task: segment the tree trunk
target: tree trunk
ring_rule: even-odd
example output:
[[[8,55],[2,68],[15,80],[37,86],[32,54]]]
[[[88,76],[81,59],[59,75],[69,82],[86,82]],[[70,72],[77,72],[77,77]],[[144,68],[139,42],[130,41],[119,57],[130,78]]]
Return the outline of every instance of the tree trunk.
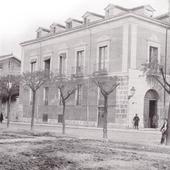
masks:
[[[63,101],[63,113],[62,126],[62,133],[65,134],[65,101]]]
[[[32,95],[32,109],[31,122],[31,129],[32,131],[34,127],[34,123],[35,109],[35,100],[36,92],[33,92],[32,90],[33,95],[32,93],[33,97]]]
[[[9,99],[7,101],[7,128],[9,128],[10,122],[10,108],[11,100],[11,96],[9,96]]]
[[[168,115],[168,134],[166,144],[169,145],[170,145],[170,102],[169,102]]]
[[[107,122],[108,110],[107,112],[108,106],[108,96],[104,96],[104,113],[103,117],[104,115],[103,119],[104,118],[103,122],[104,120],[103,125],[103,138],[106,138],[104,139],[108,138],[107,133]]]

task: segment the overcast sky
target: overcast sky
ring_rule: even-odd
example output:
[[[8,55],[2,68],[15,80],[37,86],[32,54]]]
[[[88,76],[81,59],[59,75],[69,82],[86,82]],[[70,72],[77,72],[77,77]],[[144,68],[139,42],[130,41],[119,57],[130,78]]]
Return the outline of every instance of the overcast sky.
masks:
[[[87,11],[95,12],[100,14],[104,14],[104,8],[110,3],[114,3],[112,4],[118,5],[129,8],[141,5],[150,4],[156,11],[156,15],[158,15],[168,11],[168,0],[0,0],[0,55],[7,54],[13,52],[19,59],[21,55],[21,48],[19,44],[24,41],[35,38],[36,34],[35,33],[36,29],[40,26],[48,28],[51,23],[55,22],[59,23],[64,24],[64,21],[70,17],[78,19],[81,19],[82,15]]]

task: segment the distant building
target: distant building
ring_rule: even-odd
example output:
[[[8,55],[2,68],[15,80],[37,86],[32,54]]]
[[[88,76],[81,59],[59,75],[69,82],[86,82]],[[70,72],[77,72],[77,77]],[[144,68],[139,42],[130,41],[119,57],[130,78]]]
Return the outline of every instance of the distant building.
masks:
[[[107,71],[108,75],[112,76],[117,75],[120,80],[120,85],[116,90],[109,98],[109,109],[108,120],[109,126],[127,126],[132,127],[133,116],[137,113],[140,118],[140,127],[152,128],[153,119],[156,123],[156,128],[165,116],[164,111],[164,105],[167,109],[167,95],[164,99],[164,90],[158,85],[152,82],[147,82],[145,76],[141,70],[142,64],[150,62],[155,59],[160,63],[165,65],[168,70],[170,66],[169,49],[170,51],[170,18],[169,13],[154,18],[154,9],[149,5],[140,6],[135,8],[127,9],[110,3],[105,9],[105,15],[101,15],[91,12],[86,12],[83,16],[83,21],[70,18],[66,20],[66,26],[54,23],[50,27],[50,29],[45,29],[40,27],[37,31],[37,38],[32,40],[21,43],[22,49],[22,72],[46,69],[55,73],[59,73],[68,76],[82,76],[87,82],[88,86],[80,86],[75,94],[67,104],[67,123],[73,124],[94,126],[101,127],[103,120],[103,101],[98,89],[93,85],[88,83],[88,75],[97,72],[102,74],[103,71]],[[45,86],[37,93],[36,110],[36,120],[42,122],[61,122],[62,114],[60,102],[60,95],[56,92],[52,86]],[[31,105],[31,92],[27,89],[23,89],[21,96],[23,103],[24,120],[30,120]]]
[[[0,56],[0,76],[14,75],[18,75],[20,74],[21,66],[21,61],[12,54],[7,54],[9,55],[4,55]],[[14,120],[18,119],[19,115],[18,110],[19,103],[18,102],[19,90],[13,97],[12,95],[11,102],[11,119]],[[6,98],[2,96],[0,104],[0,108],[5,117],[6,117],[6,113],[7,107]]]

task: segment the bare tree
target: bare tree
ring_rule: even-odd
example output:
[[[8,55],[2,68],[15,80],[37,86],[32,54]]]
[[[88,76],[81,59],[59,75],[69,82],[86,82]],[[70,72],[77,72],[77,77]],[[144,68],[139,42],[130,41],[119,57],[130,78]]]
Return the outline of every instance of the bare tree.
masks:
[[[110,94],[117,88],[119,84],[117,80],[117,78],[115,75],[114,77],[105,75],[104,76],[100,76],[99,75],[95,76],[92,76],[92,80],[95,84],[100,90],[100,92],[102,95],[104,99],[104,115],[103,120],[104,118],[103,127],[103,138],[108,138],[107,131],[107,127],[108,111],[108,99]]]
[[[34,72],[29,72],[23,73],[22,78],[23,85],[29,87],[31,89],[32,95],[32,104],[31,121],[31,130],[33,130],[34,124],[35,107],[36,95],[37,90],[43,85],[50,80],[50,77],[49,72],[45,71],[36,71]]]
[[[63,112],[62,117],[62,133],[65,134],[65,130],[66,126],[65,122],[66,112],[65,113],[66,107],[66,103],[67,101],[71,96],[72,95],[76,92],[77,86],[78,83],[76,79],[71,79],[64,77],[61,75],[55,75],[57,76],[53,76],[53,78],[52,82],[55,86],[57,89],[57,93],[59,89],[60,97],[61,103],[63,107],[62,114]],[[80,80],[79,83],[81,82]]]
[[[168,79],[170,79],[170,77],[165,74],[165,71],[163,66],[158,64],[158,62],[157,61],[153,61],[153,62],[145,64],[143,64],[143,70],[146,76],[149,81],[154,81],[158,83],[166,92],[170,97],[170,83]],[[167,144],[170,145],[170,128],[168,128],[168,131]],[[170,103],[169,101],[168,114],[168,123],[170,126]]]
[[[6,99],[7,105],[7,127],[9,127],[10,123],[10,115],[11,117],[10,113],[11,97],[17,95],[19,95],[19,91],[20,77],[15,75],[6,75],[8,76],[4,76],[0,77],[0,91],[1,99],[4,98]]]

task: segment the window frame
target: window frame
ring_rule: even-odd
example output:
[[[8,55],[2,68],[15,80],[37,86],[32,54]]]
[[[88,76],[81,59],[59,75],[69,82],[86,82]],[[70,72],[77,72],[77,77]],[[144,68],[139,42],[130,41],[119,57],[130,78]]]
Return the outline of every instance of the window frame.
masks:
[[[107,70],[108,71],[109,71],[109,67],[110,53],[110,41],[101,41],[103,42],[99,42],[97,45],[97,51],[96,64],[96,68],[98,72],[99,70],[99,65],[100,53],[100,49],[105,46],[107,46],[107,55],[105,61],[106,64],[105,67]]]
[[[60,71],[60,57],[62,53],[65,53],[66,54],[65,65],[65,71],[64,72],[66,76],[67,74],[67,70],[68,70],[67,66],[69,65],[67,65],[68,59],[68,50],[60,50],[58,53],[57,57],[58,59],[57,58],[58,65],[57,63],[58,67],[58,74]]]
[[[161,47],[159,43],[151,41],[149,41],[147,45],[147,63],[150,63],[150,47],[153,47],[154,49],[154,47],[158,49],[158,59],[157,60],[159,65],[160,63],[160,59],[161,61],[160,54],[160,49]]]
[[[44,105],[49,105],[49,87],[46,86],[46,87],[44,87],[44,93],[43,93],[43,102],[44,102]],[[46,91],[47,88],[48,90]],[[48,91],[48,92],[47,92]]]
[[[31,71],[32,67],[31,69],[31,63],[35,63],[35,71],[39,70],[38,69],[38,57],[37,56],[34,56],[30,57],[30,63],[29,61],[30,65],[29,71],[32,73],[32,69]]]
[[[83,88],[82,84],[78,84],[77,87],[75,94],[75,105],[78,106],[82,105],[82,101],[83,97],[82,98],[83,94]],[[79,91],[78,92],[78,90],[79,90]]]
[[[82,65],[83,63],[82,68],[83,66],[82,70],[83,69],[82,71],[84,74],[85,70],[85,63],[86,53],[86,49],[83,45],[82,47],[79,47],[75,48],[75,68],[74,72],[76,75],[77,71],[76,73],[77,65],[77,61],[78,57],[77,59],[78,55],[77,57],[78,52],[83,51],[84,51],[83,59],[82,60]]]

